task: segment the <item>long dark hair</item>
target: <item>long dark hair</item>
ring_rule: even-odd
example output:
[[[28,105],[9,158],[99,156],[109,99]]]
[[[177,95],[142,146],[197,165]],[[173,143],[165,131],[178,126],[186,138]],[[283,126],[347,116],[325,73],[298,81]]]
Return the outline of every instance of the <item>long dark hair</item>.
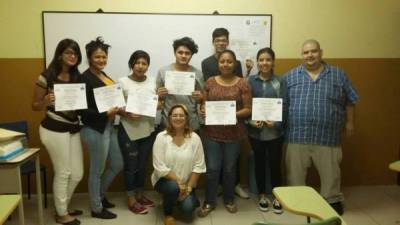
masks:
[[[271,48],[267,47],[260,49],[257,53],[256,59],[257,57],[257,63],[258,61],[258,60],[261,54],[266,53],[271,57],[272,61],[275,61],[275,53]],[[274,72],[273,68],[271,68],[271,69],[271,73],[273,76]]]
[[[52,88],[54,83],[56,80],[58,75],[61,73],[63,61],[62,63],[62,55],[67,48],[71,48],[75,53],[77,57],[77,63],[73,66],[71,67],[69,72],[70,76],[70,81],[73,82],[77,81],[78,77],[80,74],[78,67],[82,60],[82,57],[79,45],[76,41],[67,38],[60,41],[57,46],[52,60],[48,67],[42,74],[46,76],[48,84],[49,87]]]

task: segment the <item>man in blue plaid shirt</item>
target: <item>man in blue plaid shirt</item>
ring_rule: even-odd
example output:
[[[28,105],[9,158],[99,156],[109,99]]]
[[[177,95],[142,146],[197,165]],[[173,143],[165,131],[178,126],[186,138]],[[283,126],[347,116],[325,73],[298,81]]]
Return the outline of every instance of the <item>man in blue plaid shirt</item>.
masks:
[[[287,176],[288,185],[305,185],[307,170],[313,162],[321,178],[321,194],[341,216],[343,212],[342,200],[344,200],[343,195],[340,190],[340,163],[342,158],[341,141],[342,132],[344,129],[347,135],[352,135],[354,131],[354,107],[359,98],[356,91],[344,71],[335,66],[327,64],[322,60],[322,50],[317,40],[306,40],[302,47],[302,53],[303,64],[289,71],[285,76],[285,84],[287,87],[287,110],[288,114],[287,129],[287,136],[288,144],[286,156]]]

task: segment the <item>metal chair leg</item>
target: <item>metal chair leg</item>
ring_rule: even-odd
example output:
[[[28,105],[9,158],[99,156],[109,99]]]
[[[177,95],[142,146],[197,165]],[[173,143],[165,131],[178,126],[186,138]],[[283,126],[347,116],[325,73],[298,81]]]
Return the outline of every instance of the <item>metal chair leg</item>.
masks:
[[[43,168],[42,173],[43,179],[44,199],[44,207],[47,208],[47,177],[46,168]]]
[[[28,199],[32,198],[31,197],[31,193],[30,180],[30,174],[27,174],[27,181],[28,195]]]

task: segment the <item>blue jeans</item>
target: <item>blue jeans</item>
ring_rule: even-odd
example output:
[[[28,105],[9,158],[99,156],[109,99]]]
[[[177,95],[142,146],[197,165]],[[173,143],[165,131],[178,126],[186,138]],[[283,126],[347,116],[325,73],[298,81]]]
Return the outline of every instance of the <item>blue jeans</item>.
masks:
[[[90,162],[90,168],[88,184],[91,208],[95,212],[101,212],[103,208],[101,201],[104,197],[105,193],[116,175],[122,170],[123,165],[123,161],[117,138],[117,129],[115,129],[111,123],[108,123],[103,134],[87,126],[84,126],[81,131],[82,140],[87,144],[89,150]],[[109,164],[106,171],[104,171],[108,159]]]
[[[210,204],[214,206],[216,204],[217,192],[219,181],[220,174],[221,168],[223,175],[223,199],[225,204],[229,203],[233,203],[234,199],[234,191],[236,176],[236,168],[238,157],[239,157],[241,141],[239,140],[232,142],[222,142],[213,140],[209,138],[205,137],[204,140],[205,153],[207,170],[206,175],[206,179],[205,198],[206,203]]]
[[[190,195],[186,197],[183,201],[178,201],[179,194],[180,190],[178,185],[176,181],[169,180],[164,178],[160,178],[157,182],[155,186],[155,190],[161,194],[163,199],[163,207],[164,215],[172,215],[175,204],[182,213],[191,216],[194,211],[200,204],[198,199],[195,194],[195,190],[194,188]]]
[[[133,196],[136,190],[143,189],[144,185],[145,175],[145,171],[149,156],[152,151],[152,147],[154,142],[154,133],[147,137],[136,140],[131,140],[122,125],[119,126],[118,137],[119,144],[124,162],[124,179],[125,189],[128,195],[129,196]]]

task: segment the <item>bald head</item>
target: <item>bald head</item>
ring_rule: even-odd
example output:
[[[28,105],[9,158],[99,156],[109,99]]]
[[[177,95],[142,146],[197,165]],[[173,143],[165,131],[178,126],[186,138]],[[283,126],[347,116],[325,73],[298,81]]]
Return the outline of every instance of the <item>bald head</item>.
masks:
[[[314,45],[319,49],[317,50],[321,50],[320,45],[320,44],[317,40],[313,39],[309,39],[305,41],[304,41],[302,45],[302,51],[303,49],[306,45],[312,44],[310,45]]]
[[[303,59],[303,63],[305,67],[309,70],[313,70],[317,69],[321,66],[322,60],[322,50],[321,50],[319,42],[313,39],[309,39],[304,42],[302,46],[301,54]]]

